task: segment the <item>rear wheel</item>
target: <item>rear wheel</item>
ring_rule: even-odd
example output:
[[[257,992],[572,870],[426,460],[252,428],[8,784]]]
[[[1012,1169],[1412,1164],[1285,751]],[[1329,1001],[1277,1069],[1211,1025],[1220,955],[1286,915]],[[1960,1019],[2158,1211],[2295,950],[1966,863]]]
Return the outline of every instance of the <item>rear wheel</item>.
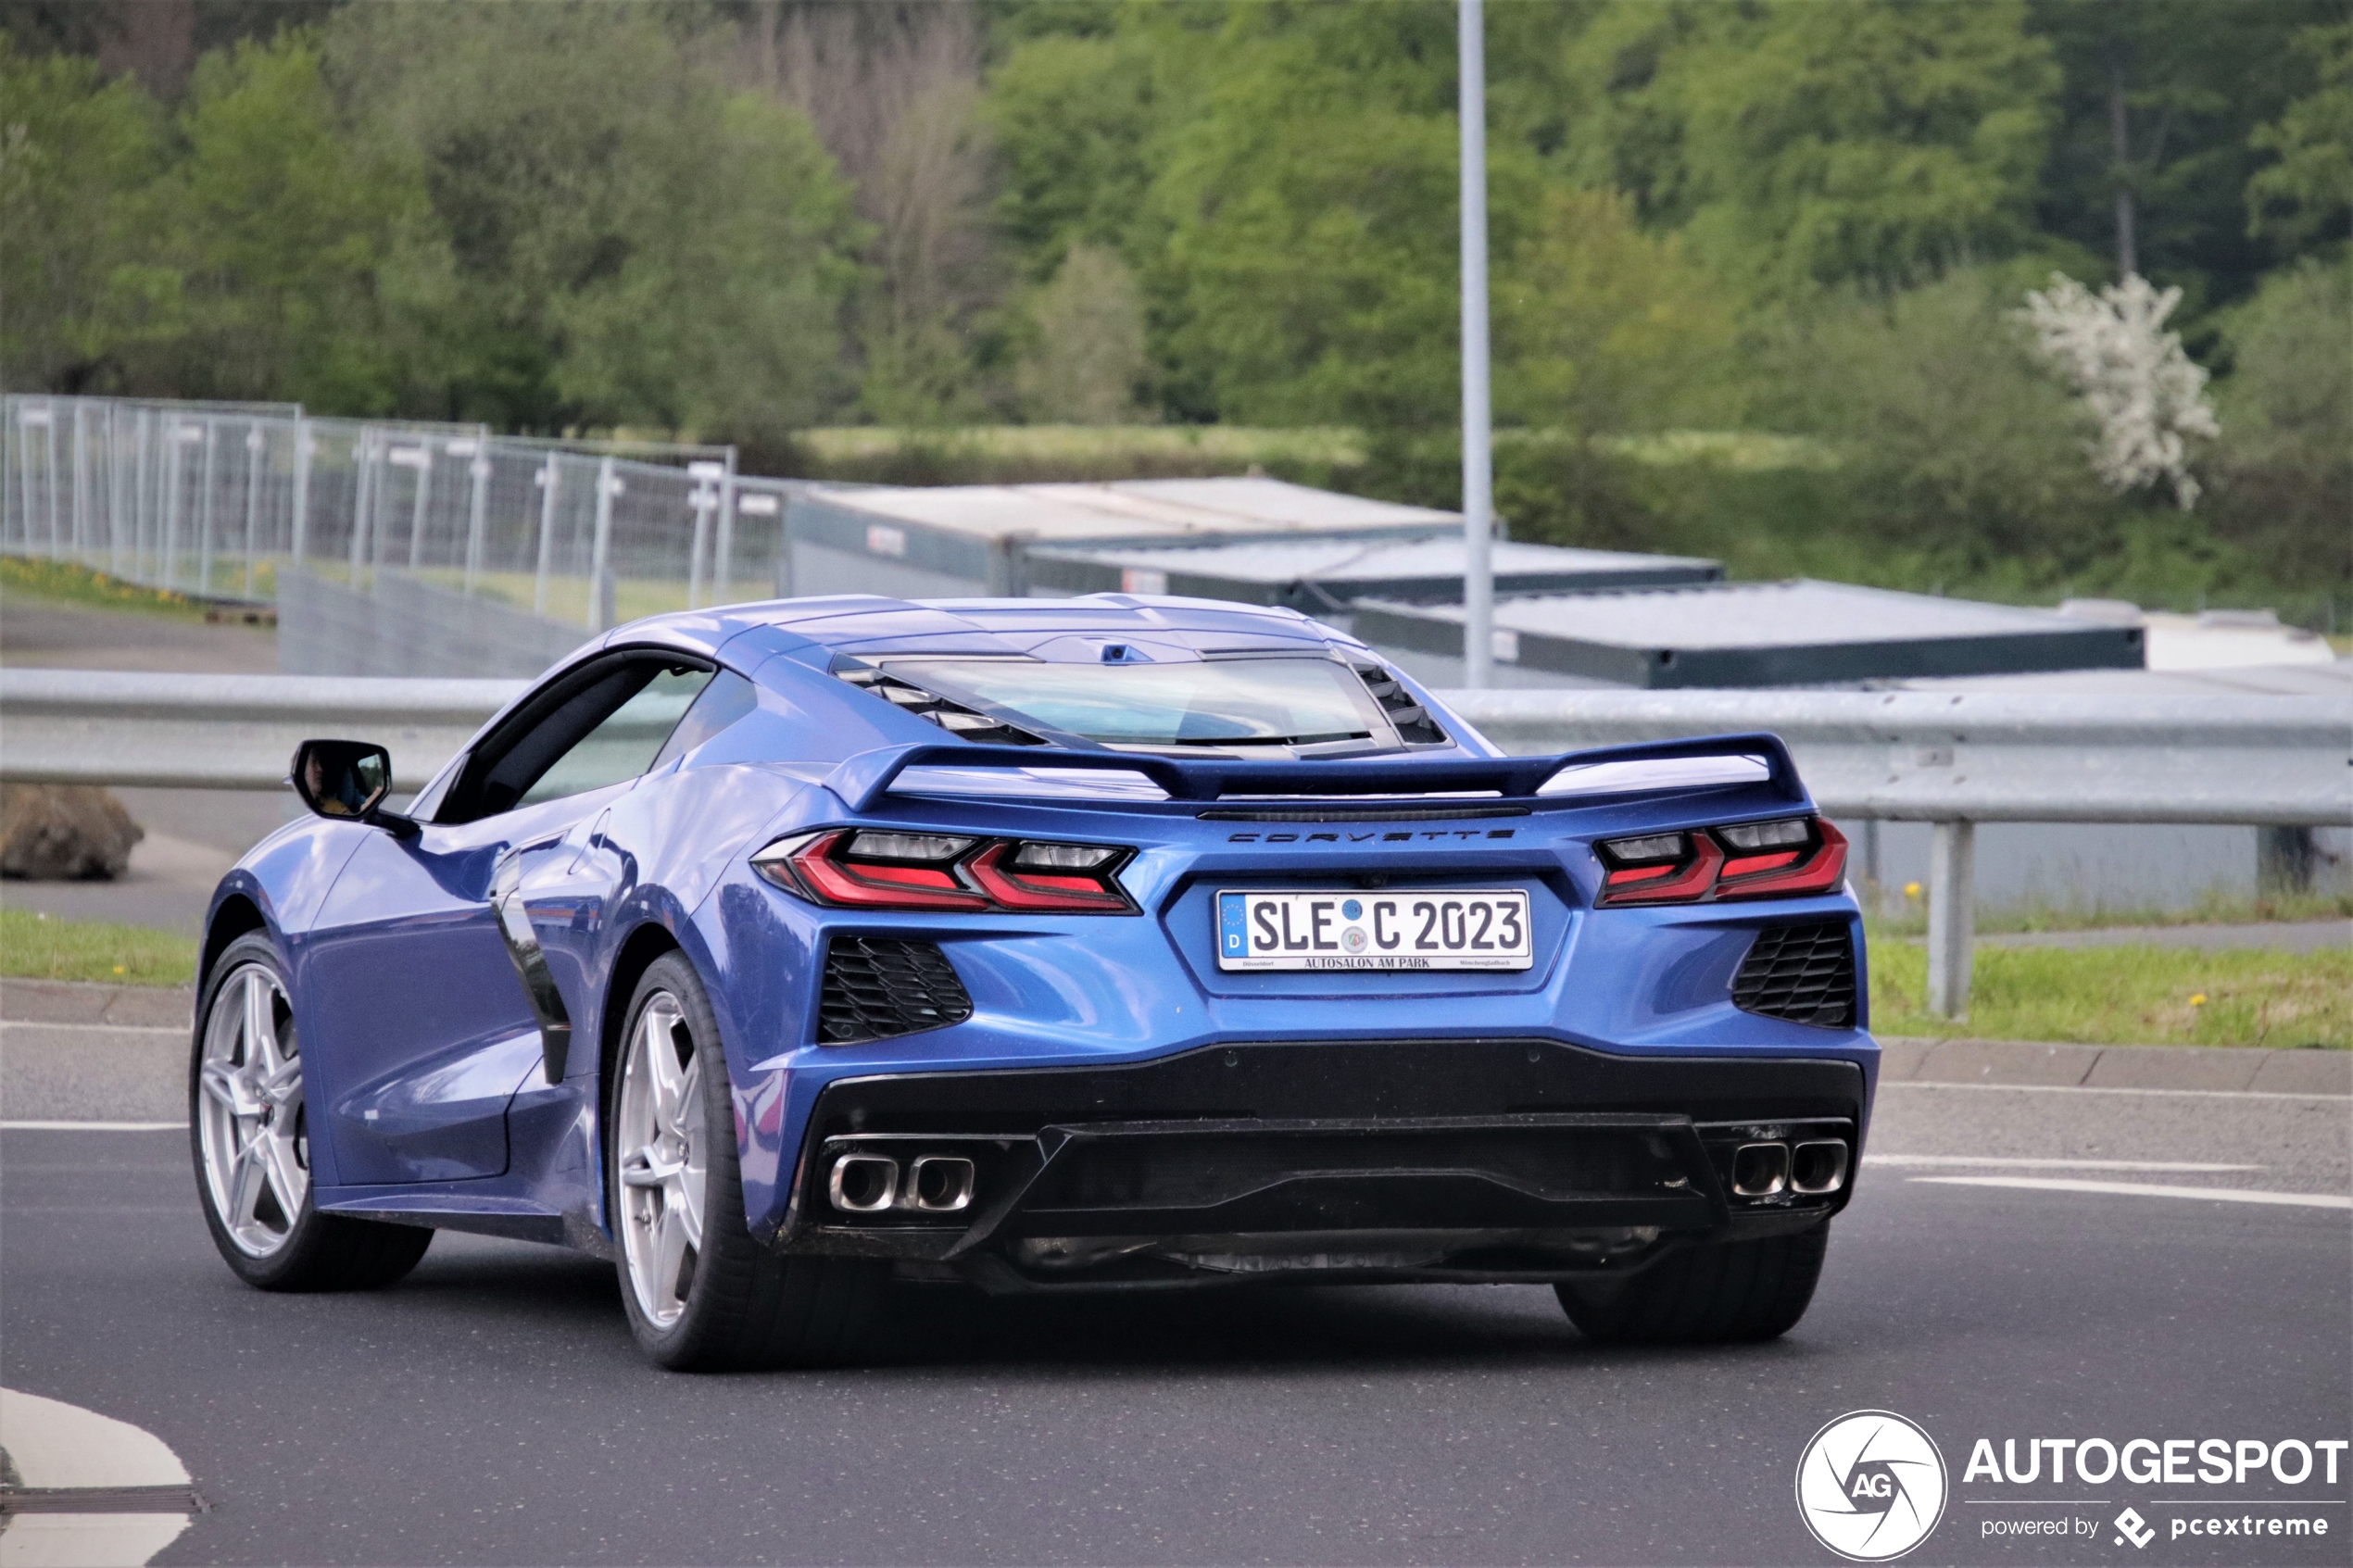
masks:
[[[232,1270],[251,1286],[283,1291],[363,1289],[391,1285],[410,1271],[431,1244],[433,1230],[319,1213],[314,1203],[302,1060],[281,960],[267,936],[252,933],[232,943],[212,968],[198,1011],[190,1072],[190,1119],[196,1183],[212,1239]]]
[[[649,966],[632,1001],[609,1105],[608,1169],[622,1294],[634,1335],[650,1360],[678,1371],[831,1364],[852,1355],[879,1307],[883,1278],[878,1265],[858,1260],[777,1257],[759,1245],[748,1232],[736,1152],[735,1120],[716,1023],[699,980],[684,955],[672,952]]]
[[[1829,1226],[1827,1221],[1802,1232],[1748,1241],[1705,1244],[1677,1250],[1642,1272],[1620,1280],[1564,1283],[1554,1287],[1567,1316],[1587,1337],[1607,1343],[1692,1343],[1757,1341],[1778,1336],[1795,1325],[1810,1305],[1826,1250]]]

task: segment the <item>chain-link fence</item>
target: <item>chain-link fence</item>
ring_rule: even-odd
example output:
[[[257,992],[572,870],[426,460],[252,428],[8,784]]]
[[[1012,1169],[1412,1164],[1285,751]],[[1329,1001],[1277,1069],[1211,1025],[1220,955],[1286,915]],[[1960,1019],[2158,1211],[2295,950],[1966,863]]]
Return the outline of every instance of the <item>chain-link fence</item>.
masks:
[[[313,419],[295,405],[167,402],[10,394],[0,424],[0,553],[69,560],[127,581],[206,599],[270,603],[279,597],[281,574],[296,572],[367,594],[387,574],[463,598],[486,600],[547,621],[591,632],[649,613],[767,596],[777,591],[786,482],[736,475],[734,448],[593,443],[498,436],[477,425]]]

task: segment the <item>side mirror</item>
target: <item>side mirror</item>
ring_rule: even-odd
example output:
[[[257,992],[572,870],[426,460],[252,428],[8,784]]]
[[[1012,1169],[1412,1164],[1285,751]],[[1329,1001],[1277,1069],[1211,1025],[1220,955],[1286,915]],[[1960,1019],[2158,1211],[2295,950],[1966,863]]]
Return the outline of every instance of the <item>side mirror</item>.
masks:
[[[289,781],[309,810],[324,818],[357,821],[387,828],[398,836],[408,836],[418,830],[410,819],[380,809],[390,793],[393,774],[388,749],[379,745],[346,740],[318,739],[300,742],[292,759]]]

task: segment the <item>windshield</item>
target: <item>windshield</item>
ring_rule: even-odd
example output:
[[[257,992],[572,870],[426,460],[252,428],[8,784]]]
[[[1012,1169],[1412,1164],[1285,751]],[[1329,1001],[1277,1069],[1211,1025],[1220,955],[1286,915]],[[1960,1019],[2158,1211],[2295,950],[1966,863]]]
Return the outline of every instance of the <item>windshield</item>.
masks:
[[[1020,660],[928,659],[890,662],[890,671],[945,696],[978,701],[1101,744],[1153,746],[1303,745],[1372,738],[1380,723],[1364,683],[1343,665],[1324,659],[1265,658],[1181,663],[1079,664]]]

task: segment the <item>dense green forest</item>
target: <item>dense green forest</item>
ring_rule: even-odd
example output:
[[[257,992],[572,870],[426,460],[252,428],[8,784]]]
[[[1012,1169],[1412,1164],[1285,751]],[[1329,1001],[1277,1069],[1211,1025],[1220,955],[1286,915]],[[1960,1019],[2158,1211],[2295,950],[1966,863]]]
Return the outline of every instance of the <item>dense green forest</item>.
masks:
[[[1270,459],[1276,472],[1444,504],[1457,485],[1454,17],[1446,0],[988,0],[968,5],[785,0],[488,4],[467,0],[0,0],[0,376],[10,389],[299,400],[321,411],[479,420],[517,431],[632,427],[741,443],[755,468],[825,471],[812,428],[873,423],[908,432],[860,475],[1005,474],[957,431],[1013,424],[1340,428],[1344,459]],[[2155,603],[2269,601],[2305,620],[2336,619],[2353,575],[2353,10],[2350,0],[1494,0],[1487,13],[1499,503],[1517,536],[1718,553],[1747,573],[1800,571],[2017,597],[2115,592]],[[2221,433],[2190,444],[2196,509],[2161,485],[2104,483],[2084,455],[2093,416],[2036,345],[2022,307],[2057,271],[2096,287],[2136,273],[2181,296],[2166,326],[2208,373]],[[1118,470],[1119,439],[1103,434],[1093,463],[1033,462],[1025,473]]]

